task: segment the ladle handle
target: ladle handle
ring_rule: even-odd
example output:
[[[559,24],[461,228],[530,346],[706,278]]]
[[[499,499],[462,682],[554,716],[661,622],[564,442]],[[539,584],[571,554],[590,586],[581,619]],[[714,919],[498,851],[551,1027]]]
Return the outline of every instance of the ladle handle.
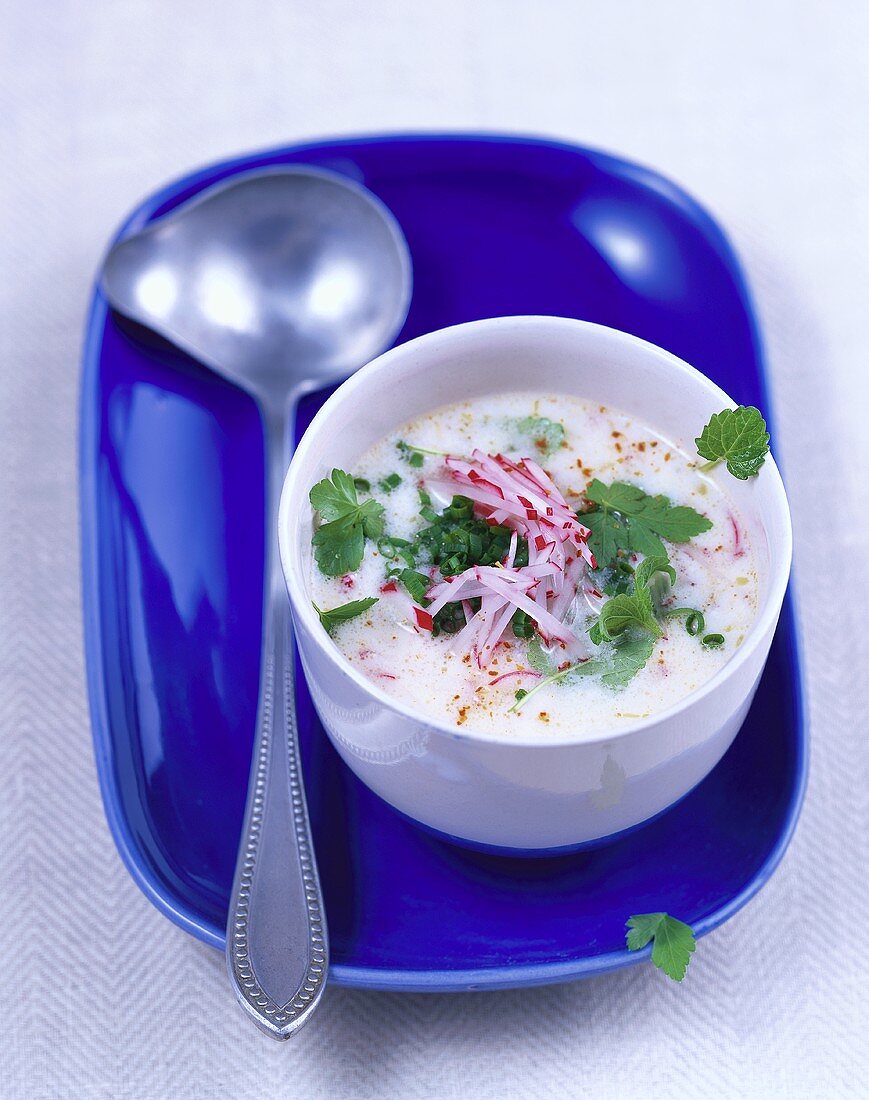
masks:
[[[326,924],[302,780],[295,711],[292,630],[287,595],[272,584],[267,611],[257,722],[245,816],[227,924],[227,965],[237,998],[259,1026],[277,1040],[286,1040],[307,1021],[324,989],[328,964]]]

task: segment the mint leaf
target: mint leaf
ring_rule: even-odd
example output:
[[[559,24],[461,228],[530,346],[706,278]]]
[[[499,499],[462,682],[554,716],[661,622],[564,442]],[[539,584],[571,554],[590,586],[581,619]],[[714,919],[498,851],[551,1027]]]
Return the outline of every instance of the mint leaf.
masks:
[[[621,594],[613,597],[602,606],[598,620],[593,629],[592,641],[600,645],[598,640],[611,641],[629,629],[634,628],[645,632],[657,638],[663,633],[655,617],[650,593],[646,587],[638,587],[633,594]]]
[[[653,940],[652,962],[672,979],[681,982],[696,946],[695,936],[690,926],[662,912],[636,915],[629,918],[625,926],[630,929],[626,935],[626,943],[629,950],[634,951],[641,949]]]
[[[600,567],[612,567],[622,557],[635,553],[650,557],[668,557],[663,539],[680,544],[712,527],[710,520],[689,506],[674,505],[663,495],[649,496],[639,486],[624,482],[614,482],[608,486],[594,478],[586,489],[585,496],[595,507],[579,516],[580,521],[590,528],[589,544]]]
[[[368,597],[361,600],[353,601],[329,610],[323,610],[313,603],[322,624],[330,634],[337,625],[360,615],[378,602],[377,598]]]
[[[548,676],[555,672],[555,666],[551,658],[544,652],[540,639],[535,637],[529,644],[527,648],[527,657],[528,663],[532,669],[546,676]]]
[[[699,455],[709,461],[699,468],[705,472],[712,469],[722,461],[726,461],[727,470],[738,479],[745,480],[757,474],[769,450],[769,437],[763,417],[757,408],[750,406],[739,406],[734,409],[726,409],[714,414],[695,441]]]
[[[383,533],[383,506],[374,500],[359,503],[353,478],[340,469],[333,469],[331,477],[320,481],[310,490],[309,498],[321,522],[312,538],[315,556],[319,568],[325,575],[338,576],[357,570],[362,562],[365,538],[378,539]]]
[[[657,572],[665,572],[673,582],[676,574],[665,555],[645,559],[634,573],[634,592],[619,594],[609,599],[602,607],[597,621],[590,632],[591,640],[596,644],[606,641],[611,641],[631,628],[638,629],[659,638],[663,633],[656,619],[652,597],[648,582]]]
[[[664,573],[669,577],[671,585],[676,583],[676,573],[666,554],[650,556],[644,559],[637,567],[634,574],[634,583],[637,588],[646,588],[654,575],[659,572]]]
[[[604,641],[616,641],[610,666],[602,675],[602,682],[614,688],[624,687],[646,663],[654,651],[656,639],[663,634],[655,615],[650,583],[659,574],[665,574],[672,584],[676,580],[675,571],[665,555],[646,558],[636,569],[633,578],[634,592],[615,595],[603,605],[598,619],[589,632],[590,641],[599,646]]]
[[[612,688],[621,688],[626,686],[630,681],[645,665],[654,652],[657,639],[645,633],[629,632],[614,645],[610,667],[601,676],[602,682]]]
[[[565,439],[565,429],[562,423],[543,417],[530,416],[512,421],[517,430],[531,439],[543,458],[547,458],[563,446]]]

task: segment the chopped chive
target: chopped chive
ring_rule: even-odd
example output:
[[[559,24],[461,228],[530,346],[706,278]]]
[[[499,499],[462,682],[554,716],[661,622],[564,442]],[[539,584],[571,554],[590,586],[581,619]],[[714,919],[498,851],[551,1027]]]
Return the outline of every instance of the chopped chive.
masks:
[[[419,502],[422,507],[431,507],[432,501],[430,496],[424,489],[419,489],[418,492]]]
[[[413,451],[408,460],[411,467],[418,468],[423,466],[424,460],[424,456],[419,451]]]
[[[533,621],[529,615],[521,609],[517,609],[512,618],[512,628],[514,636],[521,639],[530,640],[535,637],[535,630]]]
[[[405,568],[400,574],[399,579],[416,603],[424,605],[426,593],[430,586],[430,581],[427,576],[411,568]]]
[[[703,614],[698,610],[687,607],[672,608],[666,612],[668,618],[680,617],[685,619],[685,629],[690,636],[694,637],[701,633],[705,628],[705,620]]]
[[[515,693],[515,699],[517,703],[522,701],[528,694],[527,690],[519,688]]]
[[[361,492],[370,492],[371,486],[370,482],[366,479],[358,477],[353,479],[354,487]]]
[[[725,636],[719,633],[711,633],[704,636],[701,641],[702,645],[708,648],[719,648],[725,645]]]
[[[393,472],[379,482],[379,487],[384,491],[388,493],[395,489],[401,483],[402,479],[397,473]]]

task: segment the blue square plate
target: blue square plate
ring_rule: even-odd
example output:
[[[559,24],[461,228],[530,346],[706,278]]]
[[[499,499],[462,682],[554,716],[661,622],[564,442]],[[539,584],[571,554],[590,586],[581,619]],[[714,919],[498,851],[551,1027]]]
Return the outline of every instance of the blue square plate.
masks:
[[[162,912],[202,940],[222,947],[254,725],[260,645],[263,547],[262,433],[252,401],[155,337],[113,316],[96,290],[87,331],[81,409],[81,483],[86,653],[96,755],[106,811],[118,848],[132,876]],[[333,982],[370,988],[438,991],[548,983],[615,969],[643,958],[624,950],[624,923],[631,913],[667,910],[705,934],[740,908],[765,882],[784,853],[799,811],[806,775],[806,748],[792,607],[788,600],[753,709],[731,750],[704,783],[654,823],[605,848],[557,859],[524,862],[476,854],[439,842],[407,823],[356,781],[331,750],[299,674],[298,701],[306,778],[331,933]],[[557,314],[588,319],[637,334],[687,359],[741,402],[766,405],[756,322],[734,254],[715,222],[683,191],[656,174],[620,159],[559,143],[497,136],[398,136],[335,141],[271,151],[212,166],[179,180],[142,202],[121,232],[139,228],[221,178],[264,164],[303,162],[346,173],[378,194],[400,221],[414,258],[415,295],[401,341],[443,326],[501,314]],[[307,397],[299,411],[300,433],[326,395]]]

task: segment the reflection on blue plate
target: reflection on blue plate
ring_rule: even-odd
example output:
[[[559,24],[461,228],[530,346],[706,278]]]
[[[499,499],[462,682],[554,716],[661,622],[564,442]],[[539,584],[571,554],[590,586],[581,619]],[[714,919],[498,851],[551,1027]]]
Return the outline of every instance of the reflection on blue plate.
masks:
[[[87,663],[96,755],[108,820],[130,873],[159,909],[197,937],[220,947],[244,803],[257,694],[263,559],[262,439],[257,410],[249,399],[155,337],[113,316],[95,291],[84,356],[81,459],[84,591]],[[299,674],[298,701],[306,778],[331,933],[331,979],[345,985],[408,990],[447,990],[545,983],[598,973],[639,960],[624,949],[624,922],[631,913],[667,910],[705,934],[737,910],[764,884],[784,852],[799,812],[805,781],[806,748],[793,611],[788,599],[764,677],[745,727],[714,773],[677,806],[649,825],[602,848],[549,860],[523,861],[471,852],[442,842],[407,823],[352,777],[329,746]],[[272,151],[217,165],[175,182],[137,208],[127,226],[137,228],[219,179],[263,164],[304,162],[359,179],[387,203],[405,231],[413,257],[416,292],[401,341],[450,324],[489,316],[540,313],[589,319],[634,333],[675,353],[702,370],[740,402],[765,406],[763,370],[754,316],[735,257],[717,225],[684,192],[654,173],[618,159],[564,144],[515,138],[404,136],[338,141]],[[301,433],[326,394],[305,398],[297,425]]]

